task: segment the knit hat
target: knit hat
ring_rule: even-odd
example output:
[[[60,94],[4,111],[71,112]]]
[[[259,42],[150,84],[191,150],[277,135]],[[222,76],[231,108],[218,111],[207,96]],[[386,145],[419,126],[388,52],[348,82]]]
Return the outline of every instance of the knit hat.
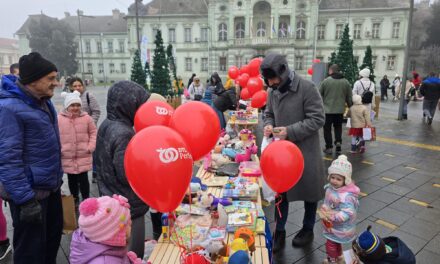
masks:
[[[347,185],[351,183],[352,179],[351,180],[352,170],[352,166],[350,162],[348,161],[347,156],[343,155],[339,155],[337,159],[333,161],[331,165],[328,169],[328,173],[330,177],[331,174],[336,174],[345,177],[345,185]]]
[[[40,79],[50,73],[55,71],[56,72],[58,71],[55,65],[51,62],[42,57],[38,52],[32,52],[19,58],[19,70],[20,82],[25,85],[31,83]]]
[[[155,93],[151,93],[151,94],[148,100],[147,101],[147,102],[154,101],[159,101],[167,103],[167,101],[162,95]]]
[[[61,96],[66,99],[64,99],[64,108],[66,109],[71,105],[75,103],[80,103],[78,104],[82,105],[82,102],[80,97],[80,93],[78,91],[74,91],[71,93],[63,92],[62,91]]]
[[[383,240],[378,236],[374,233],[370,232],[371,226],[368,226],[366,231],[365,231],[354,241],[352,245],[354,250],[359,257],[364,261],[376,261],[382,259],[386,252],[386,246]]]
[[[356,105],[362,104],[362,97],[360,95],[354,94],[352,98],[353,104]]]
[[[249,255],[246,251],[242,250],[239,250],[234,253],[229,257],[228,264],[246,264],[251,263],[249,256]]]
[[[361,77],[368,78],[370,77],[370,70],[367,68],[362,69],[360,72],[359,70],[359,74]]]
[[[113,246],[126,246],[126,236],[127,229],[131,224],[130,207],[127,198],[119,195],[113,195],[113,197],[105,196],[97,198],[88,198],[81,203],[79,207],[80,216],[78,221],[80,229],[90,241]]]

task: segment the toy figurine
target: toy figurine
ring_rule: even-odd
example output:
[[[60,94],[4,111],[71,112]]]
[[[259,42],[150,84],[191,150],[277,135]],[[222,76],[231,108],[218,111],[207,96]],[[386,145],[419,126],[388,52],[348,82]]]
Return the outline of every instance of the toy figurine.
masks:
[[[245,161],[250,161],[251,159],[251,155],[256,154],[257,154],[258,150],[258,147],[254,144],[250,145],[252,146],[246,147],[246,150],[244,154],[236,154],[235,158],[235,162],[239,163]]]

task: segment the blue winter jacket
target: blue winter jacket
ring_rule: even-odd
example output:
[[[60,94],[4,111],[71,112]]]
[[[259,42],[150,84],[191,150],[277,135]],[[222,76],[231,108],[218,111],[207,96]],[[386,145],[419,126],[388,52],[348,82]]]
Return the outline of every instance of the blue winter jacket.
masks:
[[[61,151],[56,112],[50,100],[45,101],[51,115],[39,106],[35,99],[25,94],[16,83],[18,77],[7,75],[2,78],[2,87],[0,91],[0,194],[2,198],[9,199],[16,204],[22,204],[33,198],[42,198],[50,192],[58,189],[62,182]]]

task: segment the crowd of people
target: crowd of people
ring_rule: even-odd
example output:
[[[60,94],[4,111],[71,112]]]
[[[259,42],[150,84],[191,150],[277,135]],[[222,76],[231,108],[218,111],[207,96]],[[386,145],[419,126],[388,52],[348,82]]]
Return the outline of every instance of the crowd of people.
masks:
[[[55,89],[60,86],[57,67],[35,51],[21,57],[19,63],[11,68],[11,74],[3,77],[0,92],[0,122],[4,124],[0,130],[0,197],[9,203],[14,228],[13,233],[14,263],[55,263],[62,235],[63,219],[61,189],[63,173],[67,173],[68,185],[79,211],[78,229],[74,232],[70,247],[70,263],[142,263],[145,234],[145,215],[150,209],[155,239],[161,235],[161,213],[151,210],[134,192],[127,180],[124,167],[124,155],[128,144],[135,134],[133,127],[135,114],[141,105],[156,98],[139,85],[130,81],[120,81],[111,86],[107,95],[107,117],[97,129],[101,109],[94,95],[88,92],[80,78],[71,78],[68,84],[70,92],[61,94],[64,98],[63,110],[57,114],[51,101]],[[371,125],[375,86],[370,80],[370,72],[367,68],[359,72],[360,78],[352,87],[340,72],[338,65],[331,65],[329,72],[330,76],[322,82],[319,88],[290,69],[285,56],[271,52],[264,59],[259,67],[268,91],[267,103],[263,114],[264,136],[291,141],[298,146],[304,157],[304,172],[298,183],[276,199],[280,211],[275,213],[276,223],[272,250],[276,254],[285,247],[289,202],[302,201],[305,209],[302,228],[293,238],[291,246],[302,247],[313,241],[317,210],[325,227],[323,235],[327,240],[326,247],[327,257],[324,263],[343,263],[341,244],[352,242],[357,257],[365,263],[376,263],[390,259],[390,263],[415,263],[414,256],[402,241],[381,239],[369,230],[357,237],[355,229],[359,189],[352,179],[352,167],[346,155],[342,155],[342,121],[346,104],[351,122],[349,133],[352,137],[351,153],[365,152],[362,129]],[[187,100],[200,101],[211,105],[218,115],[223,130],[226,126],[224,112],[242,107],[238,100],[239,86],[228,80],[224,86],[218,73],[213,73],[205,87],[199,78],[194,74],[188,84],[188,90],[184,95]],[[431,108],[439,99],[430,97],[440,83],[433,75],[422,83],[420,91],[427,101],[425,115],[432,122]],[[319,135],[320,128],[324,128],[325,154],[332,154],[334,145],[338,157],[324,173]],[[6,220],[0,211],[0,254],[6,255],[11,249],[6,233]],[[100,198],[91,197],[88,173],[92,169],[96,178]],[[336,131],[334,142],[331,133],[332,125]],[[318,209],[318,202],[324,199],[323,205]]]

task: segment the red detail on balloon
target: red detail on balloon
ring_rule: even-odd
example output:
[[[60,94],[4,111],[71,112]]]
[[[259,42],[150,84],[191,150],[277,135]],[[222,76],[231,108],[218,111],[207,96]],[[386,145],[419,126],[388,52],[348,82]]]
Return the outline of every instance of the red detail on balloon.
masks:
[[[263,88],[263,81],[261,78],[255,77],[251,77],[247,83],[247,87],[249,91],[250,95],[254,95],[257,92],[262,90]]]
[[[182,105],[177,108],[172,117],[170,123],[170,127],[176,130],[183,137],[189,148],[195,162],[210,152],[215,146],[220,135],[220,122],[218,116],[212,107],[204,103],[192,101],[194,102],[189,102]]]
[[[161,212],[170,212],[175,210],[181,202],[189,185],[192,174],[193,161],[187,145],[182,136],[172,129],[164,126],[152,126],[142,130],[134,136],[128,145],[125,152],[124,165],[128,181],[131,187],[134,191],[145,203]]]
[[[259,108],[263,107],[266,103],[267,99],[267,92],[263,90],[255,93],[252,97],[251,106],[254,108]]]
[[[244,100],[247,100],[251,98],[251,96],[248,89],[247,88],[243,88],[240,93],[240,98]]]
[[[235,66],[231,66],[228,71],[228,74],[231,79],[236,79],[239,75],[239,69]]]
[[[159,125],[168,126],[172,115],[173,115],[174,111],[173,107],[166,103],[161,101],[150,101],[143,104],[137,111],[135,116],[134,123],[135,131],[138,132],[145,128],[150,126]]]
[[[263,176],[268,185],[277,193],[284,193],[296,185],[302,176],[304,168],[304,159],[301,150],[292,142],[285,140],[276,141],[268,145],[261,155],[261,163],[260,163]]]

